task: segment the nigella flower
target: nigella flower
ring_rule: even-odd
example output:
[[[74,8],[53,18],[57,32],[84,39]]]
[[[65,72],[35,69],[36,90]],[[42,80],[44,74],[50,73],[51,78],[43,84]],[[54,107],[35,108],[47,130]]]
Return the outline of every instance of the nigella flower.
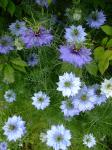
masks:
[[[105,23],[106,19],[106,17],[104,13],[102,12],[104,11],[100,11],[96,10],[97,11],[93,11],[89,16],[87,20],[87,24],[92,28],[94,28],[98,29],[99,27]]]
[[[105,78],[104,82],[102,82],[101,87],[101,92],[106,95],[107,98],[112,97],[112,78],[108,79],[110,80],[106,79]]]
[[[4,97],[6,101],[10,103],[16,100],[16,94],[13,90],[9,90],[5,92]]]
[[[90,55],[91,55],[91,50],[86,48],[82,48],[84,47],[78,49],[74,46],[72,46],[66,45],[68,46],[64,45],[66,46],[60,46],[59,50],[61,54],[60,57],[63,61],[70,63],[76,66],[77,67],[82,67],[84,65],[89,63],[92,59]]]
[[[91,87],[89,87],[93,89],[91,90],[93,90],[95,95],[96,95],[96,103],[95,101],[96,105],[100,105],[101,103],[106,102],[107,99],[105,94],[100,92],[102,91],[101,90],[100,87],[101,89],[100,85],[96,84],[94,85]]]
[[[39,93],[34,93],[34,96],[32,98],[33,102],[32,103],[35,107],[35,108],[39,110],[44,110],[48,105],[49,107],[50,101],[50,97],[49,97],[44,93],[41,91],[37,92]]]
[[[66,150],[71,144],[70,139],[71,141],[71,134],[69,130],[65,129],[66,128],[62,125],[56,125],[58,126],[53,125],[52,127],[51,125],[51,129],[47,131],[47,142],[46,142],[49,147],[51,147],[55,150]]]
[[[32,54],[30,54],[28,58],[28,65],[32,67],[33,67],[38,64],[38,59],[36,54],[34,53]]]
[[[7,150],[7,143],[5,142],[0,142],[0,150]]]
[[[89,133],[91,134],[88,134],[84,135],[83,142],[83,144],[87,146],[89,148],[91,148],[95,146],[96,144],[96,140],[94,136],[92,135],[94,134]]]
[[[84,30],[84,29],[81,25],[77,26],[72,25],[72,26],[69,27],[65,29],[65,39],[66,39],[68,43],[73,44],[75,44],[77,42],[81,42],[85,41],[85,36],[87,35]]]
[[[47,9],[48,5],[48,0],[35,0],[37,4],[43,7],[44,5]]]
[[[41,139],[42,143],[45,143],[47,141],[47,137],[46,133],[43,133],[43,131],[40,135],[40,141]]]
[[[44,7],[48,8],[48,0],[35,0],[37,4],[43,7],[46,6]],[[53,2],[54,4],[56,0],[52,0]]]
[[[32,28],[28,29],[26,30],[28,31],[23,32],[21,37],[22,39],[22,40],[26,46],[26,48],[38,47],[44,45],[49,45],[53,39],[53,37],[50,32],[50,31],[45,29],[44,27],[40,27],[38,31],[36,32],[31,29]]]
[[[16,116],[14,115],[13,117],[9,117],[7,122],[5,124],[3,128],[4,132],[4,135],[6,135],[9,141],[15,141],[23,136],[25,133],[26,132],[25,123],[20,116]]]
[[[23,32],[27,31],[25,30],[27,29],[24,21],[18,21],[18,20],[14,23],[12,23],[9,27],[9,29],[13,35],[20,36]]]
[[[94,95],[94,91],[90,89],[85,86],[83,87],[82,87],[80,91],[78,93],[73,99],[74,99],[74,104],[75,102],[76,107],[78,107],[80,111],[84,112],[85,111],[93,109],[96,101],[96,96]]]
[[[59,76],[59,82],[57,83],[58,87],[57,90],[62,92],[63,96],[69,96],[67,97],[71,96],[75,96],[78,92],[80,88],[81,85],[80,78],[75,76],[76,75],[71,72],[72,73],[66,73],[68,72],[65,73],[61,76]]]
[[[2,36],[0,39],[0,53],[2,54],[6,54],[10,52],[11,50],[15,50],[14,49],[13,45],[14,46],[13,40],[10,36],[4,35],[6,36]]]
[[[72,117],[76,115],[79,115],[79,111],[80,112],[78,108],[76,107],[74,102],[71,97],[70,98],[64,101],[62,101],[62,103],[60,107],[62,111],[63,112],[65,117]]]

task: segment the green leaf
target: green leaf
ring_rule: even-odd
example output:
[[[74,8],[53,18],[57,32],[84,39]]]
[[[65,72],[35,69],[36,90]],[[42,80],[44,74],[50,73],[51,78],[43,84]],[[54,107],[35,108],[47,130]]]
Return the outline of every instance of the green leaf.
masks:
[[[12,64],[13,68],[17,70],[18,71],[25,73],[26,73],[26,71],[25,67],[16,65],[14,64]]]
[[[7,64],[4,69],[4,81],[7,81],[9,83],[13,83],[14,81],[14,70],[11,66]]]
[[[14,13],[16,9],[16,8],[15,4],[10,0],[7,7],[7,11],[11,14],[12,17]]]
[[[112,36],[112,27],[108,25],[105,25],[100,28],[108,35]]]
[[[101,60],[100,60],[98,65],[99,69],[99,70],[101,73],[102,74],[108,69],[109,65],[109,61],[112,60],[112,51],[110,50],[109,50],[105,51],[105,52]]]
[[[112,46],[112,39],[110,39],[107,44],[106,46],[107,48],[111,48]]]
[[[107,37],[103,38],[103,40],[101,41],[101,45],[104,46],[107,44],[108,38],[109,37]]]
[[[8,4],[8,0],[0,0],[0,6],[5,10]]]
[[[98,67],[96,63],[95,62],[91,62],[91,63],[86,65],[86,68],[88,72],[92,75],[96,76],[98,71]]]
[[[28,66],[26,65],[28,64],[19,57],[17,58],[10,59],[12,60],[10,61],[14,64],[18,66],[24,67]]]
[[[100,47],[95,48],[94,51],[94,56],[96,60],[100,60],[102,57],[104,53],[104,48],[100,46]]]

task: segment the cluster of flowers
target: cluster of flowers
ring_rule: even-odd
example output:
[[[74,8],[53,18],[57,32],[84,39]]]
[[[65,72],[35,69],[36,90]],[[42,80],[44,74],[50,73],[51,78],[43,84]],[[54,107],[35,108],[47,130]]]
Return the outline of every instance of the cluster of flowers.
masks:
[[[86,33],[84,28],[80,25],[76,26],[73,25],[65,29],[65,36],[64,36],[66,40],[67,45],[61,45],[59,49],[61,56],[60,54],[60,59],[62,59],[62,60],[72,64],[76,66],[76,67],[80,67],[80,68],[84,65],[90,63],[91,59],[92,61],[91,54],[91,50],[86,48],[84,43],[86,39],[87,33]],[[93,11],[89,17],[88,16],[87,23],[88,25],[93,28],[98,28],[102,25],[103,25],[106,20],[106,18],[103,12],[101,11],[99,11],[95,10],[97,11]]]
[[[105,79],[103,83],[100,85],[97,84],[92,86],[87,86],[82,84],[80,78],[75,76],[75,74],[66,72],[61,76],[59,76],[59,81],[57,84],[57,90],[62,92],[64,99],[61,104],[60,108],[63,113],[65,118],[74,117],[72,116],[78,115],[83,112],[93,109],[97,105],[99,105],[106,101],[110,97],[112,97],[112,78],[109,80]],[[7,35],[0,37],[0,54],[7,54],[11,51],[16,49],[14,48],[20,43],[19,51],[22,47],[20,46],[23,44],[25,48],[29,48],[38,47],[45,45],[49,45],[52,41],[53,37],[50,32],[50,31],[39,25],[35,28],[31,27],[27,27],[25,22],[21,21],[17,21],[9,26],[9,29],[12,35],[17,37],[15,42],[13,38]],[[86,48],[84,45],[85,38],[87,34],[81,24],[77,26],[73,25],[65,29],[65,33],[66,45],[61,45],[59,49],[60,53],[61,53],[60,58],[64,61],[68,62],[75,65],[77,67],[81,67],[88,63],[92,60],[91,55],[91,50]],[[72,137],[70,130],[66,129],[63,125],[53,125],[50,130],[47,131],[47,133],[43,135],[41,133],[41,138],[47,145],[55,150],[61,150],[59,149],[65,150],[71,145],[70,141]],[[4,133],[7,137],[9,141],[15,141],[20,138],[24,136],[26,132],[25,121],[22,120],[21,116],[13,116],[8,118],[8,119],[3,127]],[[45,93],[41,91],[36,93],[31,97],[32,103],[37,110],[43,110],[50,105],[50,97]],[[87,18],[87,23],[90,27],[98,29],[105,22],[106,18],[102,11],[95,11]],[[85,135],[83,139],[83,143],[90,148],[94,146],[97,143],[92,133]],[[9,90],[4,93],[4,98],[7,102],[11,103],[16,100],[16,94],[13,90]],[[29,66],[34,66],[38,63],[38,59],[35,53],[34,53],[29,56],[28,61]],[[0,145],[2,147],[7,150],[7,145],[4,141]],[[41,1],[37,1],[38,4]],[[40,3],[43,5],[45,4]]]
[[[42,26],[38,25],[34,30],[32,27],[27,27],[25,22],[23,21],[19,21],[17,20],[16,22],[11,24],[9,27],[9,29],[12,35],[15,36],[16,36],[16,40],[14,41],[12,37],[7,35],[1,37],[0,40],[0,54],[7,54],[11,51],[16,49],[19,50],[23,49],[24,47],[27,48],[39,47],[45,45],[49,45],[53,39],[53,37],[50,32],[50,31],[46,29]],[[34,53],[32,54],[30,54],[28,58],[28,65],[33,67],[34,66],[37,64],[38,64],[38,58],[36,54]]]
[[[63,100],[62,103],[60,107],[65,117],[72,117],[76,115],[79,115],[80,112],[85,112],[85,111],[93,109],[95,105],[99,105],[104,102],[106,102],[107,98],[112,97],[112,78],[109,80],[105,79],[103,83],[101,85],[97,85],[97,84],[90,87],[84,86],[86,85],[81,85],[81,83],[80,78],[75,76],[75,74],[71,73],[64,73],[64,75],[60,76],[59,77],[59,82],[56,84],[58,85],[57,90],[62,92],[62,95],[67,98],[64,102]],[[46,134],[43,136],[42,141],[45,141],[48,146],[52,147],[56,150],[60,149],[64,150],[69,146],[71,145],[70,138],[71,140],[71,135],[70,131],[65,129],[66,128],[62,125],[53,125],[50,130],[48,130]],[[14,115],[13,117],[9,117],[3,128],[4,132],[4,135],[6,135],[9,141],[16,141],[17,139],[22,137],[26,132],[25,121],[24,122],[20,116],[16,116]],[[32,105],[34,105],[37,110],[43,110],[50,105],[50,97],[42,91],[37,92],[39,93],[34,93],[34,95],[31,99],[33,100]],[[89,147],[95,146],[96,142],[96,141],[93,135],[89,134],[84,136],[83,143]],[[5,92],[4,97],[5,100],[10,103],[16,100],[16,94],[13,90],[9,90]]]

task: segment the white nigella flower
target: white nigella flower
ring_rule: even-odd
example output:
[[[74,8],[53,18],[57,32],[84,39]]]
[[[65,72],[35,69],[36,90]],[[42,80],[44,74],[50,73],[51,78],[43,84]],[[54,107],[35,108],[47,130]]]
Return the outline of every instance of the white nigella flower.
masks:
[[[75,106],[73,99],[72,101],[72,98],[68,99],[66,101],[62,101],[62,103],[60,107],[62,111],[63,112],[65,117],[72,117],[76,115],[79,115],[79,111],[80,113],[79,109]]]
[[[41,143],[45,143],[47,141],[47,137],[46,133],[41,133],[40,136],[40,140],[43,142]]]
[[[81,19],[82,15],[82,11],[79,9],[77,9],[74,11],[73,18],[75,21],[79,21]]]
[[[59,82],[57,83],[58,87],[57,90],[62,92],[63,96],[69,96],[67,97],[71,96],[75,96],[78,92],[80,88],[81,85],[80,78],[75,76],[75,73],[74,75],[71,71],[71,73],[65,73],[61,76],[59,76]]]
[[[66,33],[65,31],[65,39],[66,39],[68,43],[73,44],[83,42],[85,41],[85,36],[87,35],[84,30],[84,29],[81,25],[77,26],[76,26],[73,25],[65,29]]]
[[[84,135],[83,142],[83,144],[87,146],[89,148],[94,147],[96,145],[96,141],[94,136],[92,135],[94,134],[89,133],[91,134]]]
[[[46,142],[48,146],[53,148],[55,150],[67,150],[67,146],[68,148],[71,144],[70,140],[71,138],[71,134],[69,130],[65,129],[66,128],[62,125],[56,125],[58,126],[53,125],[50,130],[47,131],[47,142]]]
[[[20,116],[16,116],[14,115],[13,117],[9,117],[8,120],[3,127],[4,133],[4,135],[6,135],[9,141],[15,141],[23,136],[26,132],[25,123]]]
[[[9,90],[5,92],[4,97],[6,101],[10,103],[16,100],[16,95],[14,91],[13,90]]]
[[[112,78],[108,80],[106,78],[104,81],[101,85],[101,92],[105,94],[107,98],[112,97]]]
[[[39,93],[34,93],[34,96],[32,98],[33,102],[31,103],[34,105],[36,109],[41,110],[39,109],[44,110],[48,105],[49,107],[50,101],[50,96],[49,98],[46,94],[41,91],[37,92]]]

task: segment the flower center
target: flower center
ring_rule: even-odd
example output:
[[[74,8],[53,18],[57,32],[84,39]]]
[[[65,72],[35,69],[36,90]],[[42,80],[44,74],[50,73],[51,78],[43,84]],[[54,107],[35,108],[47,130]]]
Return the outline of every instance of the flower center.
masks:
[[[73,107],[73,105],[71,101],[69,100],[68,99],[66,104],[68,109],[74,108]]]
[[[88,95],[84,94],[81,96],[81,100],[86,101],[87,100],[87,96]]]
[[[8,44],[6,40],[4,40],[0,41],[0,42],[3,46],[7,46]]]
[[[91,141],[89,137],[87,139],[86,137],[86,142],[89,143]]]
[[[62,135],[58,135],[56,138],[56,140],[57,142],[61,142],[63,139]]]
[[[98,89],[95,91],[96,95],[100,95],[101,94],[101,90],[99,89]]]
[[[112,87],[111,84],[107,84],[107,89],[110,89]]]
[[[16,127],[15,125],[9,125],[9,130],[13,131]]]
[[[17,28],[15,29],[20,29],[20,26],[17,22],[15,26]]]
[[[74,29],[74,34],[77,36],[79,32],[78,31],[77,29]]]
[[[68,81],[67,81],[64,83],[65,87],[70,87],[71,85],[72,84]]]
[[[41,96],[38,100],[39,102],[43,102],[44,100]]]
[[[91,16],[93,20],[97,20],[97,12],[93,12]]]

